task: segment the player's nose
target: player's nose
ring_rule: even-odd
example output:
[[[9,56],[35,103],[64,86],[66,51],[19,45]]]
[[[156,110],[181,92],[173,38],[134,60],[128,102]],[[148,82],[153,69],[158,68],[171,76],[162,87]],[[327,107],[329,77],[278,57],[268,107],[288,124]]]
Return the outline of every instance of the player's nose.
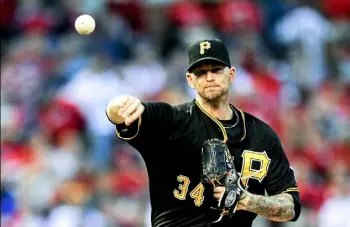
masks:
[[[208,69],[206,76],[207,81],[213,81],[214,79],[214,74],[209,70]]]

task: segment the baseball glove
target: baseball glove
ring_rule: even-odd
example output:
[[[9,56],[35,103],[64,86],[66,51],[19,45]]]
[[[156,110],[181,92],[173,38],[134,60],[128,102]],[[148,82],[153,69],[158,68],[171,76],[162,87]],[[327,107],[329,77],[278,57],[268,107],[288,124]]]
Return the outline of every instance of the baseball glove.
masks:
[[[225,187],[225,192],[222,197],[219,201],[218,207],[212,207],[216,210],[221,210],[221,214],[218,220],[213,222],[219,222],[224,215],[229,215],[232,217],[236,210],[236,208],[244,189],[241,187],[240,180],[239,176],[235,168],[233,160],[234,160],[233,156],[231,155],[227,146],[223,141],[216,139],[211,139],[206,141],[203,145],[202,150],[202,177],[201,179],[203,184],[206,185],[211,184],[214,188],[220,186]]]

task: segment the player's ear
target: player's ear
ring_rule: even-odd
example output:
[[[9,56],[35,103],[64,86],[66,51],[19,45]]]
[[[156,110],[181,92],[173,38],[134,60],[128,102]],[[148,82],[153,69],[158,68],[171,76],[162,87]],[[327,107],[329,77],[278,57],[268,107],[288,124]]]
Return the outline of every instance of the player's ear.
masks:
[[[229,67],[229,75],[230,73],[229,78],[229,83],[231,83],[235,80],[236,76],[236,71],[235,67],[231,67],[230,69]]]
[[[193,74],[192,74],[188,72],[186,74],[186,78],[189,86],[194,89],[195,88],[193,80]]]

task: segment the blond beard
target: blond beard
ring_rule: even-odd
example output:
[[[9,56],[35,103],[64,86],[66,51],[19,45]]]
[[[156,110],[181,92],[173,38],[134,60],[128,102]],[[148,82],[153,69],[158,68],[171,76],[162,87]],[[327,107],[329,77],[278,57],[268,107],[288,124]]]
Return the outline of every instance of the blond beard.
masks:
[[[206,97],[199,94],[200,97],[202,98],[206,105],[211,106],[211,107],[216,109],[220,107],[223,104],[228,104],[229,102],[229,87],[227,90],[223,92],[219,95],[217,97],[211,98],[206,98]]]

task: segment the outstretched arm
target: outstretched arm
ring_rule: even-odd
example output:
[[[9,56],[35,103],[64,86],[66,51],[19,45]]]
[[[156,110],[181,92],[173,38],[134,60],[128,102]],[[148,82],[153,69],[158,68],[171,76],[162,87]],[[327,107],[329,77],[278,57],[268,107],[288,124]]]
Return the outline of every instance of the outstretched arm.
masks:
[[[119,138],[130,143],[135,147],[135,146],[139,148],[146,144],[150,144],[151,141],[160,140],[168,140],[171,136],[181,125],[186,116],[184,116],[176,107],[164,102],[141,102],[138,98],[131,96],[117,96],[110,101],[106,110],[106,115],[111,122],[116,125],[116,133]]]

